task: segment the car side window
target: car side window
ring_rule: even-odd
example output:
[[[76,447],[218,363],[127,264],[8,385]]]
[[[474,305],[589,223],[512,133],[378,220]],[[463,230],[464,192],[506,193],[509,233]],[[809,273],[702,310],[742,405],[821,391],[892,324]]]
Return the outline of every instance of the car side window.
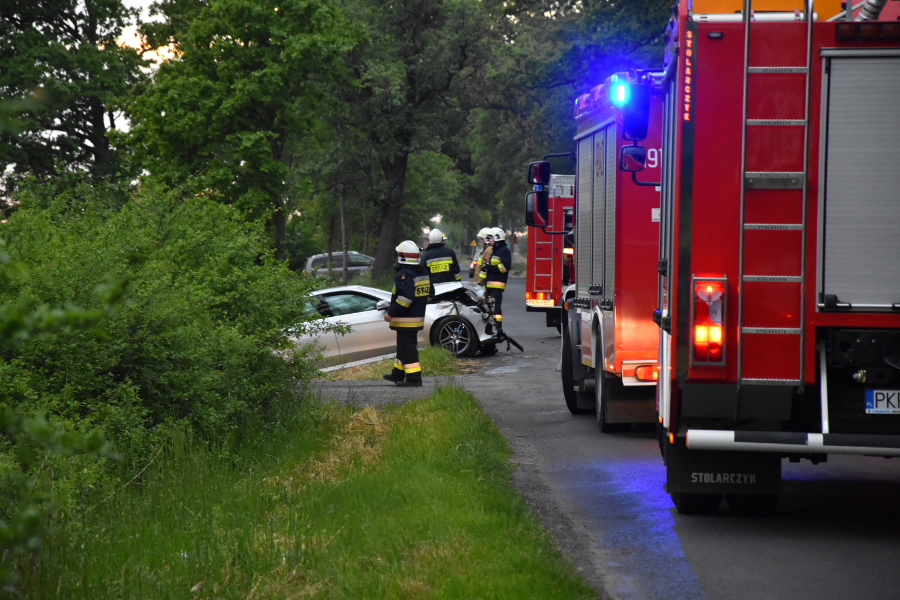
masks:
[[[371,265],[372,259],[366,256],[358,255],[350,255],[350,266],[359,267],[367,267]]]
[[[301,310],[303,315],[309,317],[316,317],[321,315],[317,309],[320,302],[319,298],[312,296],[312,297],[305,299],[301,301]]]
[[[331,264],[333,269],[342,268],[343,264],[343,255],[340,251],[332,254]],[[329,261],[327,255],[319,259],[315,259],[314,266],[318,269],[327,269]]]
[[[377,299],[365,295],[353,293],[338,293],[324,297],[334,316],[339,316],[353,314],[366,311],[376,310]]]

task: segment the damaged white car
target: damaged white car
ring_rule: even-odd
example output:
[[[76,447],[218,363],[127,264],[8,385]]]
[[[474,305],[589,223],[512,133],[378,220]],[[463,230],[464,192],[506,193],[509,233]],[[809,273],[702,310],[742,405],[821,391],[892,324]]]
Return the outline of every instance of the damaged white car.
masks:
[[[390,302],[391,293],[375,288],[351,285],[318,290],[306,300],[308,314],[319,314],[326,323],[346,326],[350,331],[343,334],[327,330],[317,334],[302,335],[291,339],[299,346],[315,342],[321,350],[326,364],[339,364],[394,353],[396,349],[396,336],[383,319]],[[424,329],[417,334],[420,347],[428,345],[443,346],[456,356],[469,357],[479,353],[487,356],[497,352],[494,324],[487,309],[483,304],[484,289],[470,282],[449,282],[435,285],[435,295],[433,301],[427,305]]]

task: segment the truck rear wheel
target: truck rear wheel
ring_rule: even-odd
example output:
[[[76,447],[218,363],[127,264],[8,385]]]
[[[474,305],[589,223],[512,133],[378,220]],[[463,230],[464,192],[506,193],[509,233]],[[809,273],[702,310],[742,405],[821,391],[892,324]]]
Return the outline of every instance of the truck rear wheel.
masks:
[[[561,366],[561,377],[565,402],[568,409],[574,415],[587,414],[590,410],[578,407],[578,393],[574,390],[575,385],[573,373],[572,354],[570,338],[568,328],[564,326],[563,331]]]
[[[706,494],[702,493],[676,493],[671,495],[674,504],[679,514],[710,514],[716,512],[723,499],[723,494],[719,493]]]

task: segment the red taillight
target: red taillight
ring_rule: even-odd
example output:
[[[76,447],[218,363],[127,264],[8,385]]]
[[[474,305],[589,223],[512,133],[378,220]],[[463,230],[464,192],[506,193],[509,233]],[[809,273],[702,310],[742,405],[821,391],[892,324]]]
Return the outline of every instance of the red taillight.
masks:
[[[537,292],[536,295],[536,299],[541,300],[547,299],[547,294],[544,292]]]
[[[528,300],[532,299],[532,295],[533,296],[532,292],[526,292],[526,300]]]
[[[693,297],[692,302],[692,353],[691,360],[692,366],[724,365],[724,332],[725,320],[726,278],[695,279],[692,284]]]
[[[640,381],[658,381],[658,367],[655,365],[643,365],[635,368],[634,374],[636,379]]]

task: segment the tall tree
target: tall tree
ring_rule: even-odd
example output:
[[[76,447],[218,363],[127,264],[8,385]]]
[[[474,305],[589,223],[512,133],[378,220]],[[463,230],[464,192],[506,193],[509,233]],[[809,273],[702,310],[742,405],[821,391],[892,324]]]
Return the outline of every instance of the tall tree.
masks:
[[[7,191],[16,178],[26,173],[45,175],[55,173],[58,167],[85,167],[100,175],[113,173],[117,166],[117,156],[110,143],[109,134],[114,127],[119,103],[140,78],[143,63],[138,50],[117,44],[123,29],[136,16],[136,12],[125,8],[120,0],[3,0],[0,4],[0,102],[34,101],[20,114],[18,127],[0,129],[0,170],[7,174]]]
[[[632,0],[628,2],[609,2],[605,0],[568,0],[549,4],[530,1],[508,3],[506,9],[516,25],[498,60],[494,86],[483,107],[473,112],[466,141],[472,156],[473,187],[482,190],[491,209],[493,223],[512,227],[519,226],[526,164],[548,153],[574,151],[575,125],[571,115],[572,100],[602,82],[613,73],[635,68],[661,67],[662,49],[661,39],[670,10],[669,0]],[[574,162],[555,158],[554,173],[573,173]]]
[[[345,10],[348,17],[366,27],[367,41],[351,55],[350,66],[361,85],[344,98],[355,108],[350,112],[351,125],[363,133],[376,154],[387,185],[387,193],[381,208],[381,218],[372,275],[378,277],[386,271],[394,259],[393,249],[400,237],[405,201],[404,195],[411,154],[425,150],[439,150],[442,143],[456,132],[449,128],[455,120],[452,114],[464,109],[460,102],[466,87],[478,86],[486,79],[491,59],[500,39],[500,29],[494,16],[500,13],[499,2],[471,0],[347,0]]]
[[[171,44],[176,58],[162,62],[152,83],[138,88],[130,107],[133,125],[129,139],[146,170],[172,184],[194,176],[201,186],[215,191],[219,198],[254,217],[266,217],[271,225],[279,258],[284,259],[286,224],[290,200],[286,193],[293,144],[314,125],[317,107],[326,100],[326,84],[342,74],[341,57],[356,45],[359,34],[347,24],[335,6],[325,0],[164,0],[154,6],[165,22],[144,26],[145,39],[150,47]]]

